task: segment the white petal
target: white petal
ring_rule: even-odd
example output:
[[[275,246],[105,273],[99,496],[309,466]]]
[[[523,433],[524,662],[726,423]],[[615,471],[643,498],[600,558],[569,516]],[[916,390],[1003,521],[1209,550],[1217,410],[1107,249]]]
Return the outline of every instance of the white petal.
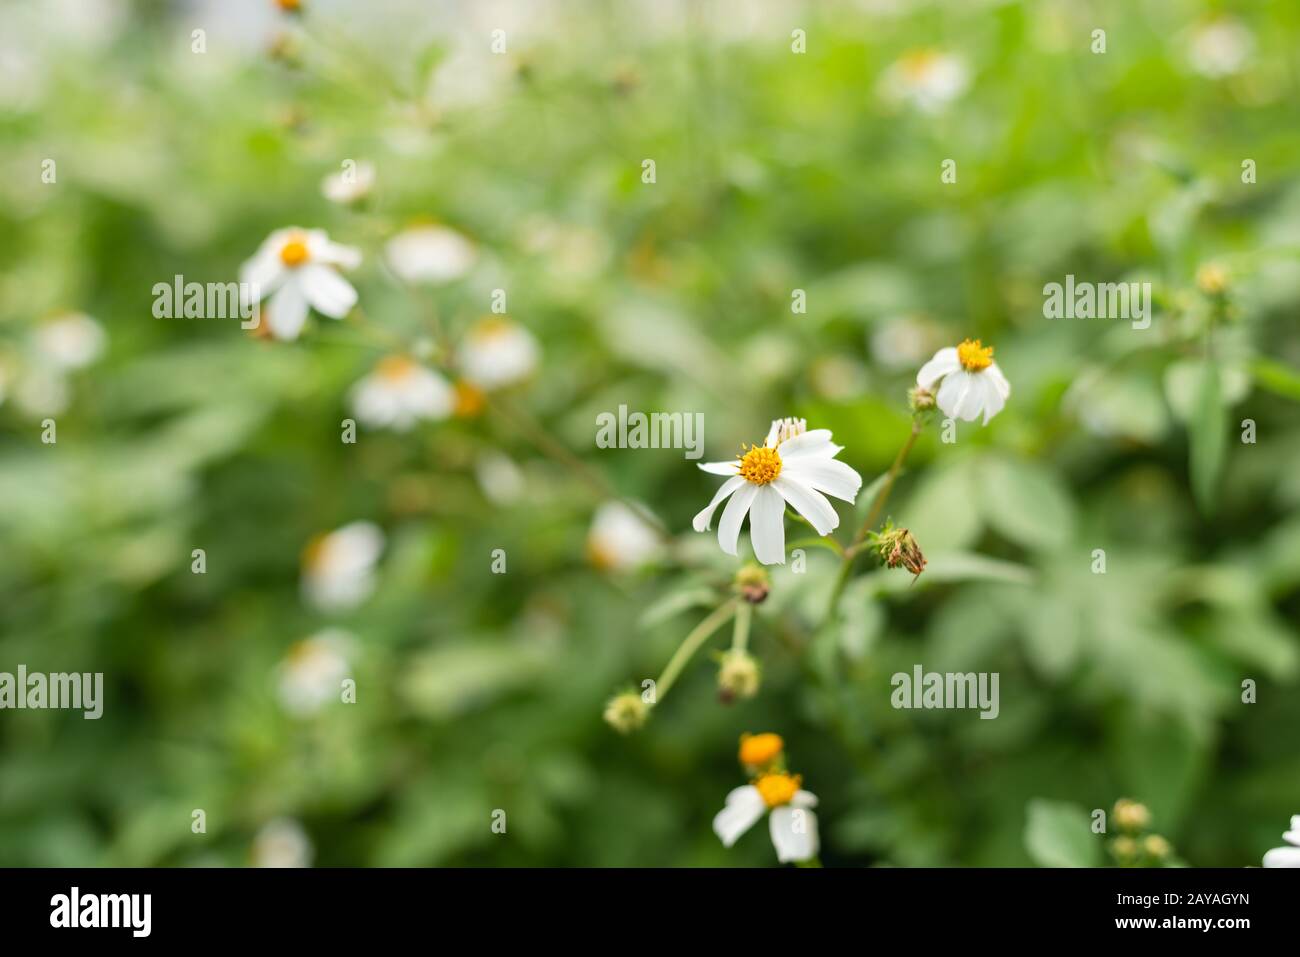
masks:
[[[1300,868],[1300,847],[1279,847],[1267,851],[1263,859],[1262,865],[1266,868]]]
[[[726,475],[734,475],[738,472],[739,464],[737,460],[725,462],[702,463],[697,466],[700,470],[713,474]]]
[[[722,500],[742,486],[746,484],[746,480],[738,476],[733,476],[718,489],[708,506],[695,515],[692,523],[696,532],[703,532],[710,527],[713,513]]]
[[[784,517],[785,501],[781,494],[770,485],[760,486],[750,512],[751,543],[758,561],[763,564],[785,564],[784,544]]]
[[[819,535],[827,535],[839,525],[839,517],[835,510],[822,494],[787,474],[783,474],[771,483],[788,503],[794,507],[796,511],[813,525]]]
[[[781,863],[806,861],[818,855],[819,844],[816,815],[810,810],[788,806],[774,808],[770,817],[770,834]]]
[[[945,377],[936,397],[937,404],[947,417],[969,421],[975,420],[979,412],[979,395],[982,390],[978,390],[972,374],[963,370],[949,375]]]
[[[308,305],[298,280],[295,275],[284,282],[268,303],[269,317],[263,315],[263,320],[267,321],[275,338],[283,340],[293,340],[297,338],[304,324],[308,311]]]
[[[357,302],[357,293],[351,285],[329,267],[321,264],[309,264],[299,268],[300,280],[305,297],[310,304],[321,313],[332,318],[342,319]]]
[[[736,556],[739,532],[745,516],[749,511],[761,487],[745,481],[744,486],[735,493],[728,502],[719,525],[718,540],[721,548],[727,554]]]
[[[806,432],[788,439],[776,448],[783,462],[789,459],[811,456],[829,458],[837,454],[844,447],[835,445],[831,441],[832,434],[830,430],[820,429]]]
[[[713,829],[725,847],[731,847],[737,839],[757,822],[766,811],[766,805],[759,791],[750,784],[733,790],[727,795],[725,807],[713,819]]]
[[[1010,384],[996,363],[991,363],[989,367],[985,370],[984,375],[988,376],[995,385],[1000,396],[1004,400],[1009,397],[1011,390]]]
[[[821,492],[851,503],[855,501],[856,496],[862,485],[862,476],[845,463],[836,459],[802,456],[782,465],[782,478],[787,476]]]
[[[791,806],[797,808],[809,808],[816,807],[818,803],[818,798],[810,792],[805,790],[798,790],[790,802]]]
[[[239,282],[246,288],[240,290],[245,305],[271,295],[279,286],[287,273],[276,250],[261,251],[241,266]]]
[[[961,368],[956,347],[946,347],[938,351],[918,372],[916,381],[919,386],[928,390],[932,390],[935,383]]]
[[[979,376],[979,384],[983,391],[983,424],[987,425],[990,419],[1004,407],[1005,400],[995,380],[986,371]]]

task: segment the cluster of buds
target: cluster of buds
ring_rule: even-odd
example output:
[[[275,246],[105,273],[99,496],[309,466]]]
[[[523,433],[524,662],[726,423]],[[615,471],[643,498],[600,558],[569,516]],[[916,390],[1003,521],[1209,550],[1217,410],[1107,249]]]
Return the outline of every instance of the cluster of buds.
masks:
[[[890,568],[904,567],[915,576],[919,576],[923,571],[927,562],[918,544],[908,529],[895,527],[889,522],[880,533],[873,533],[873,543],[877,550],[883,563]]]
[[[613,697],[607,702],[603,715],[604,721],[621,734],[629,734],[640,729],[648,719],[651,705],[645,700],[643,695],[633,690],[628,690]]]
[[[1163,867],[1171,860],[1173,849],[1169,841],[1158,833],[1147,833],[1151,820],[1150,811],[1144,804],[1122,797],[1116,803],[1112,811],[1111,820],[1122,833],[1110,842],[1109,850],[1118,865],[1125,867]]]

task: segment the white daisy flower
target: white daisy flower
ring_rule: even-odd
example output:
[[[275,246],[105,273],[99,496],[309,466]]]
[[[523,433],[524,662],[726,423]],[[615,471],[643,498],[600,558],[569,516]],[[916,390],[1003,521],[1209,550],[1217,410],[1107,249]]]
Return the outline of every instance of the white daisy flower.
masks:
[[[357,521],[313,539],[304,551],[302,586],[306,599],[322,611],[349,610],[364,601],[375,590],[374,568],[384,547],[384,534],[373,522]]]
[[[1300,868],[1300,814],[1291,817],[1291,829],[1282,835],[1289,846],[1275,848],[1267,851],[1263,859],[1263,868]]]
[[[379,361],[371,373],[358,381],[351,391],[352,409],[359,422],[370,427],[407,431],[421,419],[438,420],[447,418],[452,412],[456,401],[454,389],[442,376],[406,355],[394,354]]]
[[[757,778],[753,784],[736,788],[727,795],[725,806],[713,819],[713,830],[728,849],[765,814],[769,814],[769,831],[781,863],[806,861],[816,856],[820,850],[816,816],[811,809],[818,803],[816,796],[800,788],[801,777],[784,773],[765,773]]]
[[[596,511],[587,539],[587,552],[592,563],[599,568],[620,572],[638,568],[654,560],[663,551],[660,536],[644,517],[622,502],[612,501],[602,504]]]
[[[60,414],[69,407],[71,400],[71,392],[67,379],[63,374],[43,366],[37,366],[23,371],[15,386],[14,395],[16,403],[28,414],[40,417]]]
[[[83,368],[91,364],[101,356],[105,348],[107,337],[101,325],[91,317],[82,313],[69,313],[54,317],[41,323],[34,334],[34,345],[39,358],[58,371],[69,371]]]
[[[784,513],[787,502],[823,536],[838,528],[839,517],[825,494],[852,503],[863,482],[860,474],[835,457],[843,448],[831,442],[832,433],[826,429],[807,431],[805,420],[788,418],[774,421],[763,446],[752,446],[735,461],[700,464],[701,470],[730,477],[718,490],[709,505],[694,517],[693,526],[698,533],[710,529],[712,516],[719,504],[730,496],[719,525],[718,539],[723,552],[736,556],[739,531],[746,515],[750,515],[751,542],[758,561],[764,564],[785,564]]]
[[[312,843],[302,826],[295,820],[287,818],[278,818],[267,823],[257,834],[252,845],[252,865],[261,868],[310,868],[314,854]]]
[[[959,346],[940,349],[918,372],[916,384],[930,393],[942,379],[935,401],[946,416],[972,422],[982,414],[984,425],[1003,408],[1011,390],[1008,382],[996,363],[992,361],[993,347],[983,347],[981,341],[966,339]]]
[[[369,195],[375,185],[376,173],[374,165],[367,161],[359,161],[325,177],[322,181],[321,190],[324,197],[332,202],[345,205],[357,202]]]
[[[926,113],[938,112],[965,92],[969,84],[969,73],[963,61],[955,56],[932,49],[919,49],[908,52],[886,69],[879,82],[880,93],[888,102],[908,104]]]
[[[479,387],[488,390],[504,387],[528,378],[536,370],[539,359],[539,349],[536,339],[521,325],[503,317],[493,316],[478,321],[467,331],[457,351],[457,363],[465,378]]]
[[[477,249],[471,241],[453,229],[437,224],[409,228],[390,239],[385,248],[386,258],[393,271],[402,279],[410,283],[442,284],[461,278],[473,267],[478,257]]]
[[[269,297],[265,319],[274,338],[293,341],[300,334],[310,307],[331,318],[342,319],[357,302],[357,293],[350,283],[337,273],[337,268],[353,269],[361,262],[361,253],[357,249],[332,242],[323,230],[307,230],[292,227],[274,231],[264,242],[256,254],[241,267],[240,282],[252,287],[260,298]]]
[[[1206,77],[1218,78],[1238,73],[1245,67],[1253,53],[1255,44],[1252,32],[1238,20],[1224,17],[1202,24],[1191,33],[1188,44],[1188,59],[1193,70]]]
[[[278,696],[284,709],[295,716],[308,716],[319,712],[327,703],[340,700],[342,681],[351,675],[350,659],[355,640],[350,634],[338,629],[327,629],[292,645],[279,668],[278,679]]]

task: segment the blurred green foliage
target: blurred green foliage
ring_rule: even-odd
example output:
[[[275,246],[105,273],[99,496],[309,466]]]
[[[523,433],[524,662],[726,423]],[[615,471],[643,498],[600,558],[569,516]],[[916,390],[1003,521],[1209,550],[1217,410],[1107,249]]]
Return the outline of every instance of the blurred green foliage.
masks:
[[[108,356],[74,378],[54,446],[13,396],[0,409],[0,670],[104,671],[105,718],[53,711],[0,711],[0,863],[11,865],[242,865],[268,819],[301,820],[321,865],[740,865],[775,861],[763,833],[723,850],[709,822],[742,775],[734,754],[742,731],[776,731],[816,794],[826,864],[988,865],[1102,862],[1078,835],[1079,815],[1127,796],[1145,802],[1182,859],[1194,865],[1254,865],[1300,807],[1300,646],[1299,187],[1300,7],[1288,3],[1048,2],[622,3],[345,5],[307,2],[301,19],[276,18],[272,3],[128,6],[109,24],[67,22],[44,3],[5,5],[5,42],[26,55],[0,109],[0,360],[12,394],[37,322],[56,310],[85,310],[108,329]],[[962,423],[953,446],[926,430],[887,509],[931,558],[922,577],[869,569],[846,590],[844,627],[820,638],[817,627],[838,563],[813,549],[804,576],[780,568],[750,640],[765,675],[756,700],[720,705],[712,665],[702,654],[638,735],[619,738],[600,719],[611,692],[656,674],[736,566],[689,523],[718,484],[675,451],[596,449],[595,414],[618,408],[705,412],[707,459],[725,458],[787,413],[829,429],[867,481],[886,469],[908,430],[905,396],[921,360],[969,335],[993,344],[1014,393],[987,429]],[[540,373],[502,401],[525,410],[623,496],[645,502],[678,540],[678,559],[632,575],[593,569],[584,542],[598,497],[529,435],[493,413],[340,443],[348,390],[389,347],[431,334],[433,313],[453,335],[484,313],[496,287],[542,345]],[[153,319],[154,282],[230,280],[272,228],[315,225],[364,250],[358,316],[314,323],[295,343],[255,342],[233,322]],[[362,518],[387,532],[376,595],[352,613],[321,616],[300,599],[299,555],[312,536]],[[276,669],[294,641],[335,624],[357,635],[358,702],[295,718],[276,699]],[[467,279],[412,296],[381,267],[383,240],[425,216],[453,225],[481,245],[483,260]],[[1000,672],[1001,716],[891,709],[889,676],[921,662],[927,670]],[[1157,305],[1150,330],[1121,321],[1044,319],[1041,287],[1070,273],[1095,281],[1151,281]],[[888,65],[921,46],[962,56],[971,89],[935,114],[884,103],[877,90]],[[1205,77],[1188,65],[1189,35],[1216,13],[1234,14],[1255,39],[1249,63],[1229,76]],[[331,206],[318,184],[348,156],[375,162],[379,185],[362,209]],[[476,465],[493,452],[510,456],[526,476],[522,499],[494,504],[475,482]],[[1221,302],[1196,289],[1197,267],[1215,261],[1232,277]],[[685,608],[644,621],[643,613],[686,593]],[[206,54],[191,52],[191,29],[209,24]],[[510,556],[506,576],[488,572],[495,548]],[[190,549],[202,547],[208,572],[190,574]],[[192,809],[207,811],[207,834],[190,833]],[[807,314],[791,314],[794,288],[807,290]],[[57,160],[57,183],[40,181],[42,159]],[[1258,703],[1241,703],[1244,679],[1258,682]],[[508,833],[492,833],[493,809],[507,811]],[[793,29],[806,30],[807,53],[791,53]],[[509,52],[489,52],[498,25]]]

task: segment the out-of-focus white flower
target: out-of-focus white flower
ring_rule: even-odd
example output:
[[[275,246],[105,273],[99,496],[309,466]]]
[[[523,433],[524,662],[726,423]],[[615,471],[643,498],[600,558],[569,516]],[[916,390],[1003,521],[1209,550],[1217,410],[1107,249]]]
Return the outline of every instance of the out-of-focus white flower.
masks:
[[[879,90],[883,98],[892,103],[910,105],[924,112],[932,113],[940,111],[948,104],[962,95],[969,86],[969,73],[963,61],[956,56],[932,49],[917,49],[905,54],[887,68],[880,79]]]
[[[819,850],[819,841],[816,816],[811,809],[817,805],[817,796],[800,788],[800,776],[777,772],[761,774],[752,784],[736,788],[727,795],[724,808],[713,819],[713,829],[724,845],[729,848],[765,814],[769,814],[769,831],[781,863],[806,861],[816,856]]]
[[[587,539],[587,550],[590,559],[598,568],[615,571],[626,571],[640,567],[654,560],[663,551],[660,536],[644,517],[622,502],[612,501],[602,504],[596,511]]]
[[[1238,73],[1245,67],[1254,51],[1255,43],[1253,33],[1240,21],[1227,17],[1222,17],[1204,23],[1193,30],[1188,40],[1188,60],[1193,70],[1204,76],[1218,78]]]
[[[886,368],[893,370],[913,367],[925,358],[942,339],[937,341],[932,329],[924,320],[909,316],[893,316],[876,325],[870,335],[870,348],[875,361]]]
[[[805,420],[788,418],[774,421],[763,446],[752,446],[734,461],[700,464],[702,471],[730,476],[718,490],[709,505],[694,517],[693,526],[698,533],[708,529],[717,506],[730,496],[719,525],[718,539],[723,552],[736,556],[739,532],[746,515],[750,516],[751,543],[758,561],[764,564],[784,564],[784,514],[787,503],[812,524],[819,535],[827,535],[839,525],[839,516],[823,493],[853,503],[862,483],[861,475],[835,457],[843,447],[833,444],[830,430],[807,431]]]
[[[1285,832],[1283,836],[1288,846],[1271,849],[1265,855],[1263,859],[1263,868],[1300,868],[1300,814],[1291,817],[1291,829]]]
[[[485,497],[495,504],[506,505],[516,502],[521,498],[526,488],[523,471],[507,456],[498,452],[488,452],[478,459],[475,466],[476,477]]]
[[[427,225],[409,228],[391,238],[385,248],[387,261],[399,278],[411,283],[442,284],[461,278],[473,267],[479,255],[473,243],[461,234],[445,226]]]
[[[301,825],[295,820],[287,818],[277,818],[265,824],[255,837],[252,846],[252,866],[263,868],[301,868],[310,867],[314,856],[314,849],[310,839]]]
[[[325,198],[338,204],[350,204],[365,198],[373,189],[376,178],[376,171],[373,164],[367,161],[357,161],[337,172],[327,175],[322,181],[321,188]]]
[[[365,426],[407,431],[421,419],[438,420],[448,418],[456,402],[454,390],[442,376],[406,355],[396,354],[383,358],[369,374],[357,382],[351,393],[352,408],[358,420]]]
[[[318,713],[328,702],[340,700],[343,680],[350,676],[350,659],[355,642],[350,633],[337,629],[326,629],[293,645],[280,665],[278,676],[278,692],[281,703],[285,710],[297,716],[306,716]]]
[[[34,334],[34,346],[38,358],[58,371],[69,371],[83,368],[93,363],[102,355],[108,338],[101,325],[91,317],[82,313],[68,313],[51,318],[40,323]]]
[[[39,366],[24,370],[18,379],[14,391],[14,397],[17,405],[30,415],[39,416],[47,416],[58,415],[67,409],[72,396],[66,379],[60,372]]]
[[[493,316],[476,321],[467,331],[457,351],[457,362],[464,377],[483,389],[490,390],[510,385],[527,378],[535,371],[539,358],[539,349],[535,338],[521,325],[503,317]]]
[[[361,262],[361,253],[357,249],[332,242],[323,230],[304,230],[297,227],[275,230],[263,243],[255,255],[241,267],[240,282],[256,288],[259,298],[269,297],[267,312],[262,318],[275,339],[296,340],[304,324],[310,307],[331,318],[342,319],[357,302],[357,293],[350,283],[336,272],[337,268],[353,269]]]
[[[318,608],[327,611],[344,610],[357,606],[371,595],[375,587],[374,568],[384,548],[384,534],[373,522],[357,521],[313,539],[304,551],[302,585],[306,599]]]
[[[987,425],[988,421],[1003,408],[1010,393],[1010,385],[993,359],[993,347],[983,347],[980,340],[966,339],[959,346],[940,349],[918,372],[916,383],[923,389],[933,393],[936,384],[942,381],[935,401],[945,416],[971,422],[983,414],[983,424]]]

